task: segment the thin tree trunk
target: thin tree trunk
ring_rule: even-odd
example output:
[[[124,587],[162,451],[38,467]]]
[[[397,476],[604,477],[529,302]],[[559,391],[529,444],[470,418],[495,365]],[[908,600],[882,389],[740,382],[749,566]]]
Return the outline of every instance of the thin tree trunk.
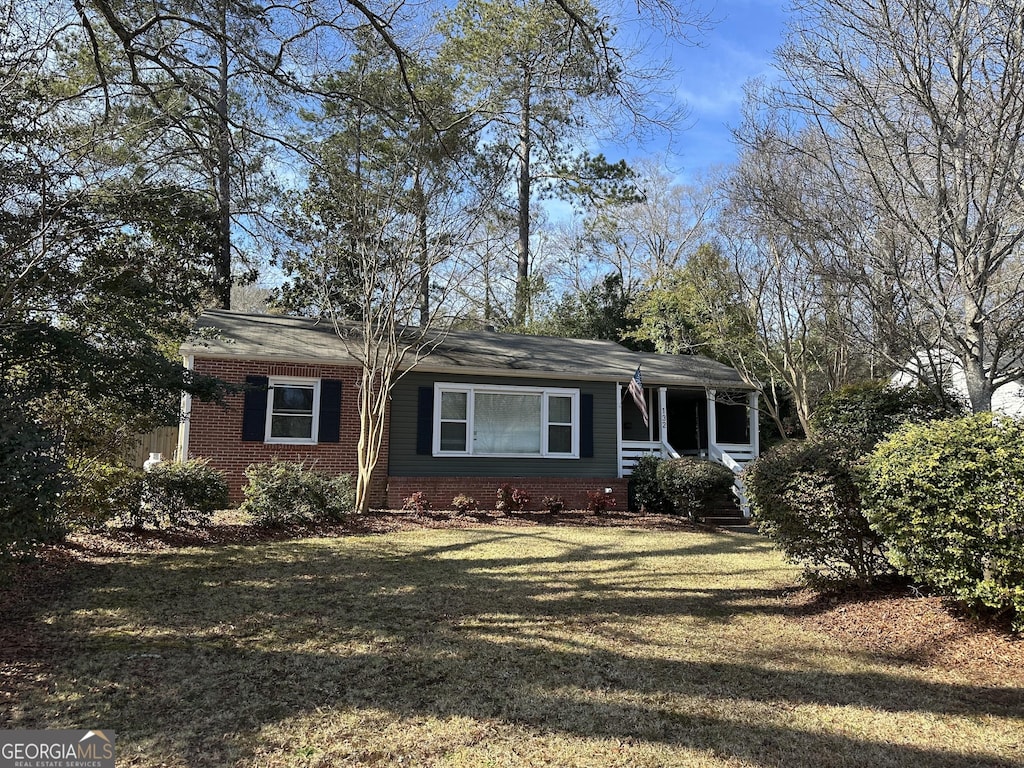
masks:
[[[512,324],[518,328],[525,326],[530,300],[529,273],[530,247],[530,211],[532,138],[531,127],[531,84],[528,72],[524,78],[521,106],[518,151],[520,164],[518,178],[518,228],[517,251],[517,272],[515,302]]]
[[[430,285],[429,252],[427,230],[427,205],[422,180],[421,169],[417,167],[414,179],[414,196],[417,219],[417,234],[419,281],[419,325],[422,329],[428,325],[430,317]]]
[[[229,70],[227,28],[227,0],[219,0],[219,52],[218,89],[216,109],[216,124],[217,165],[216,193],[218,212],[218,242],[215,266],[215,282],[218,305],[223,309],[230,309],[232,280],[231,271],[231,204],[230,151],[231,139],[228,115],[228,90]]]

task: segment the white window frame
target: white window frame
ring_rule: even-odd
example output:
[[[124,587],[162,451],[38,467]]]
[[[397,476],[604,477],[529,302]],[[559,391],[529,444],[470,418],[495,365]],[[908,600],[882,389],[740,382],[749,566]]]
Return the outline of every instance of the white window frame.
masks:
[[[277,376],[269,378],[267,403],[265,423],[265,443],[273,444],[314,445],[318,443],[318,437],[321,389],[319,378],[306,378]],[[313,391],[311,434],[310,438],[280,437],[273,437],[271,432],[274,402],[274,389],[276,385],[298,387],[311,387]]]
[[[580,459],[580,389],[436,382],[434,386],[434,402],[432,426],[432,455],[436,457],[452,457],[469,456],[493,458],[528,459]],[[473,451],[473,440],[475,408],[475,397],[477,393],[498,394],[538,395],[541,402],[541,413],[539,425],[541,453],[482,453]],[[465,393],[467,397],[466,430],[466,449],[461,451],[441,450],[441,406],[442,394],[447,392]],[[549,400],[551,396],[571,398],[572,449],[570,453],[557,453],[549,450]],[[555,422],[555,426],[564,425],[564,422]]]

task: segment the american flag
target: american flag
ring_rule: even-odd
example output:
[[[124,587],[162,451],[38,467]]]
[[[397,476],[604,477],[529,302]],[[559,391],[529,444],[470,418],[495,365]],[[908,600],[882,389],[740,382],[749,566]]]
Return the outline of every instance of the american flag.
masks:
[[[639,366],[630,381],[628,386],[628,390],[641,413],[645,426],[649,426],[649,420],[646,399],[644,394],[642,376]]]

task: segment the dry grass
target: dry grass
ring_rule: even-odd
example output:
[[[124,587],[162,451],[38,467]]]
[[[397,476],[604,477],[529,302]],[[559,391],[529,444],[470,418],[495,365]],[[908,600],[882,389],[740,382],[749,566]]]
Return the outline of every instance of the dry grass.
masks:
[[[101,727],[118,731],[119,766],[745,766],[915,768],[1024,765],[1024,672],[1012,665],[962,669],[883,652],[822,630],[794,611],[788,589],[796,575],[764,541],[752,535],[609,528],[480,527],[182,548],[126,554],[109,551],[81,558],[50,580],[42,573],[33,602],[8,606],[2,728]]]

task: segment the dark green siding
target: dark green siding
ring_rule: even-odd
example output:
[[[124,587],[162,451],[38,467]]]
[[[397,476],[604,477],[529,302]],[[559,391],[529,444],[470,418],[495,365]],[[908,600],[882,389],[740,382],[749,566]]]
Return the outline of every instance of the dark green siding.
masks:
[[[396,477],[433,476],[588,477],[607,478],[617,477],[616,385],[610,382],[602,383],[486,376],[453,376],[415,372],[403,377],[392,393],[389,453],[389,475]],[[594,454],[592,458],[568,459],[524,458],[444,457],[416,454],[418,392],[420,387],[433,387],[435,382],[490,384],[514,386],[576,388],[583,394],[592,393],[594,401]]]

